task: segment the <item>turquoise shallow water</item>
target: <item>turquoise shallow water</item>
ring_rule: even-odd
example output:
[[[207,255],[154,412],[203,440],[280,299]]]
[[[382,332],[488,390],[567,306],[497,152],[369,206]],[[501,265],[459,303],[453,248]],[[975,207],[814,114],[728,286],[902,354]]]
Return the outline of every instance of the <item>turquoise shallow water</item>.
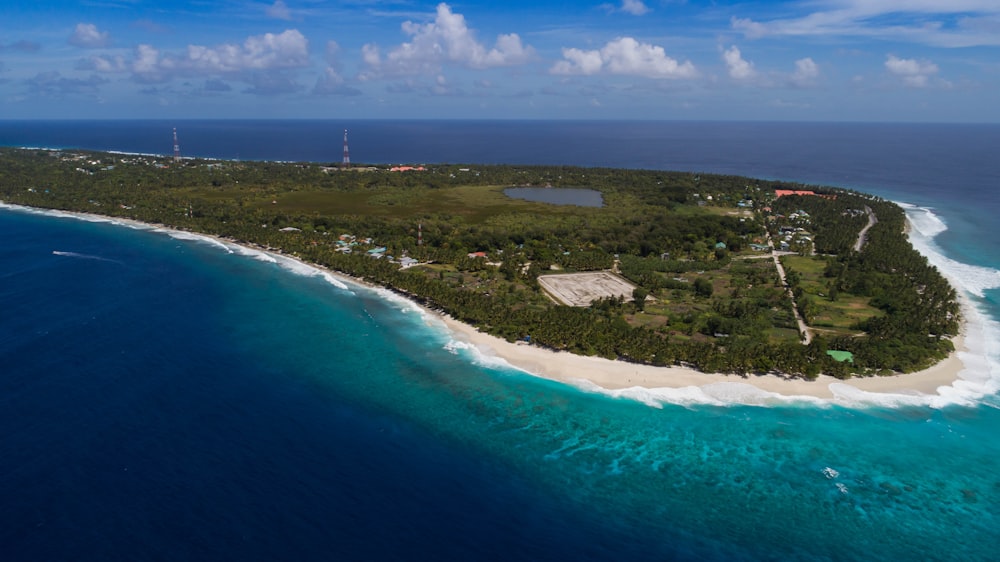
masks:
[[[760,166],[769,178],[837,180],[915,205],[909,209],[914,243],[960,287],[972,306],[965,380],[935,399],[818,405],[792,401],[760,406],[635,401],[608,397],[532,377],[454,341],[441,326],[398,297],[338,282],[295,264],[188,236],[184,239],[112,225],[0,209],[0,464],[0,541],[9,559],[479,559],[668,560],[993,560],[1000,541],[1000,411],[997,393],[999,253],[991,238],[1000,175],[990,157],[979,155],[952,184],[947,150],[962,152],[961,138],[989,145],[965,134],[942,137],[932,156],[920,143],[895,156],[884,145],[796,144],[829,157],[808,168],[792,154],[783,168],[780,141]],[[912,130],[889,131],[863,126],[865,136],[912,136]]]

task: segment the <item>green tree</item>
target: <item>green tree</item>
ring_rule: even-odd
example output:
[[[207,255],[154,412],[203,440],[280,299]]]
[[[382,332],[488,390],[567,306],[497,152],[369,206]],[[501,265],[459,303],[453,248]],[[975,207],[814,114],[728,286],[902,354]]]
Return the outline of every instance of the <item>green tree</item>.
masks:
[[[636,309],[640,311],[644,310],[646,297],[647,297],[649,292],[645,288],[641,287],[636,287],[633,291],[632,295],[633,297]]]
[[[702,277],[697,277],[694,282],[693,285],[696,295],[707,298],[712,296],[714,289],[713,284],[708,280]]]

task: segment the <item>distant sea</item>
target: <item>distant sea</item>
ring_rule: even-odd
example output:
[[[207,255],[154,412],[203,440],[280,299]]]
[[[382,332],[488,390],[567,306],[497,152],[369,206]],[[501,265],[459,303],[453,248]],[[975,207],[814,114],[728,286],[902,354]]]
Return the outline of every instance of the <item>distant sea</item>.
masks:
[[[457,341],[432,317],[387,292],[355,286],[287,260],[194,236],[0,206],[0,487],[0,560],[368,560],[373,559],[510,560],[994,560],[1000,543],[1000,257],[994,226],[1000,211],[1000,125],[822,124],[818,123],[418,121],[1,121],[0,145],[170,154],[176,126],[183,155],[236,159],[340,162],[344,129],[348,129],[353,162],[568,164],[736,174],[858,189],[905,204],[913,243],[952,280],[971,305],[963,379],[934,397],[874,396],[833,403],[777,398],[749,406],[736,390],[727,404],[693,391],[636,393],[625,399],[538,379]]]

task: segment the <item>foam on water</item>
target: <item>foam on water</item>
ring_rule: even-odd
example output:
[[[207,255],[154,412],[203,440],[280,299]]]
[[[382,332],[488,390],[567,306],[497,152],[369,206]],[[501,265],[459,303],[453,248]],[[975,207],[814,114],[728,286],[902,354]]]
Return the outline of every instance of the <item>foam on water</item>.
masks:
[[[765,407],[800,404],[804,405],[831,406],[833,401],[805,395],[786,395],[761,389],[751,384],[738,382],[719,382],[698,386],[649,388],[638,386],[621,389],[606,389],[589,380],[578,379],[572,384],[581,390],[605,395],[609,397],[631,399],[653,407],[661,408],[666,404],[686,406],[699,405],[728,406],[760,406]]]
[[[959,356],[965,367],[954,385],[939,389],[940,394],[962,403],[996,393],[1000,388],[1000,323],[988,315],[984,300],[986,291],[1000,288],[1000,270],[962,263],[945,256],[934,239],[947,230],[947,223],[930,208],[903,203],[897,203],[904,209],[911,227],[909,237],[914,247],[949,280],[959,293],[965,323],[964,342],[968,351],[960,352]]]
[[[57,210],[43,209],[0,202],[0,207],[5,209],[58,218],[69,218],[97,223],[113,223],[117,222],[113,218],[97,215]]]
[[[319,277],[331,285],[346,291],[350,291],[350,287],[331,273],[318,267],[303,262],[297,259],[282,255],[271,254],[277,264],[283,269],[297,275],[308,277]]]
[[[508,371],[514,371],[534,376],[532,373],[513,365],[506,360],[469,342],[464,342],[453,339],[449,339],[442,348],[450,353],[465,357],[473,363],[479,366],[495,370]]]
[[[213,237],[189,232],[165,228],[155,230],[155,232],[165,233],[172,238],[180,240],[200,242],[215,246],[231,254],[235,252],[230,247],[230,246]]]
[[[945,256],[933,239],[948,229],[946,223],[929,208],[903,203],[896,203],[904,209],[911,226],[909,237],[912,245],[946,276],[955,286],[979,298],[983,298],[987,290],[1000,288],[1000,270],[974,265],[961,263]]]
[[[248,257],[262,262],[276,264],[278,263],[277,259],[269,253],[264,251],[255,249],[240,245],[234,245],[235,253],[241,256]]]
[[[384,301],[392,303],[400,312],[404,313],[417,312],[429,325],[433,316],[422,306],[410,299],[400,295],[388,289],[379,287],[371,287],[368,289]]]

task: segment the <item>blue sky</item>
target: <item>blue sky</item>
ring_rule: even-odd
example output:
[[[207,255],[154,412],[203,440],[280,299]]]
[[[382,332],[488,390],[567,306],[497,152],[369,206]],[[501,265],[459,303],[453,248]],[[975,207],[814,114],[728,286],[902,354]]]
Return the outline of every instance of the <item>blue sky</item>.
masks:
[[[310,0],[196,1],[91,0],[64,2],[40,0],[4,7],[0,35],[0,118],[331,118],[640,119],[970,122],[1000,122],[1000,0],[810,0],[781,2],[673,0],[492,1],[456,0],[445,2],[359,0],[340,2]]]

